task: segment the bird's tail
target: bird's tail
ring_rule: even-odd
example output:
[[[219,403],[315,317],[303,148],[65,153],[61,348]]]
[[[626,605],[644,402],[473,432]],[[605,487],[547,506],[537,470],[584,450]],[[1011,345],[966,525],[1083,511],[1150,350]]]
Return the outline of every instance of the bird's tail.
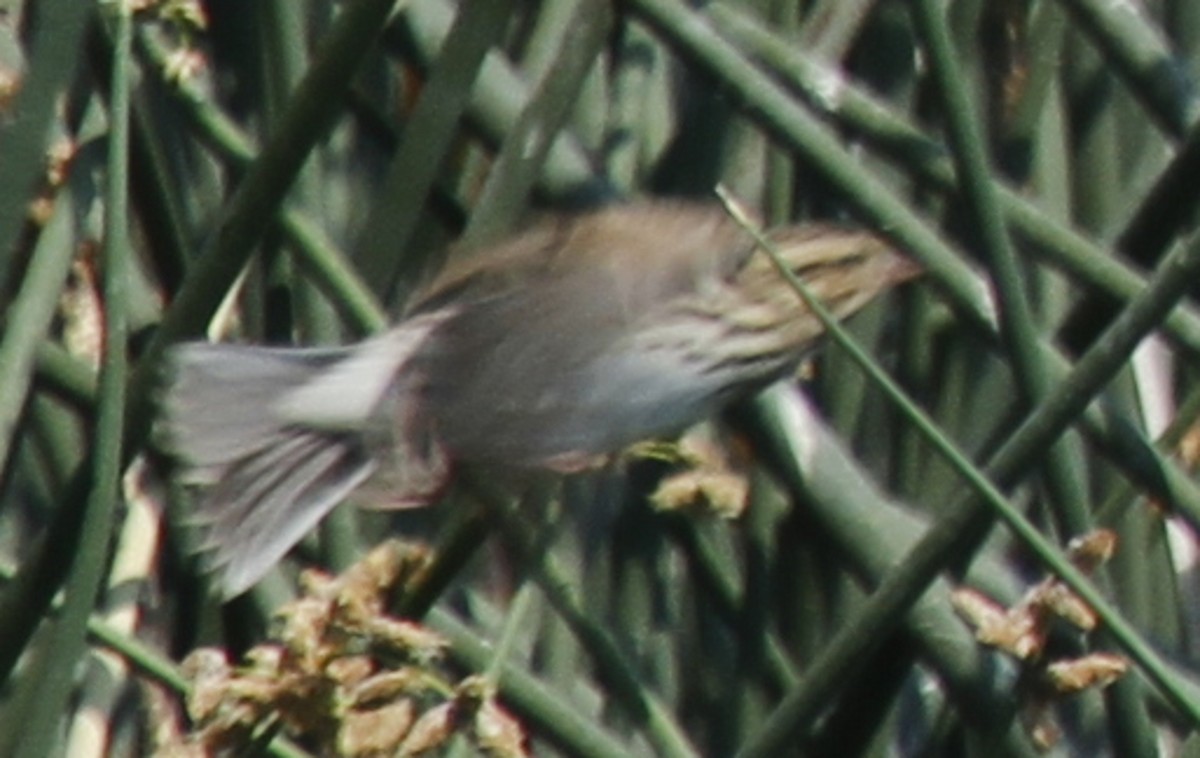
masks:
[[[383,335],[349,347],[325,349],[270,348],[199,343],[176,346],[169,355],[169,376],[158,433],[179,467],[178,478],[196,492],[195,520],[207,530],[205,542],[222,591],[229,597],[248,589],[328,512],[377,470],[382,456],[390,464],[401,461],[402,470],[387,472],[392,506],[423,505],[439,489],[448,472],[446,458],[420,419],[418,393],[406,386],[419,380],[403,370],[437,321],[429,317],[413,320]]]

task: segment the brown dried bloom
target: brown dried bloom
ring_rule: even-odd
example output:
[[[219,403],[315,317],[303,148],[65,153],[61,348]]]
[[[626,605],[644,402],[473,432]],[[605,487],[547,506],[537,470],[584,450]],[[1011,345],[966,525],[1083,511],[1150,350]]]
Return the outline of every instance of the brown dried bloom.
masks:
[[[339,755],[354,756],[385,755],[396,750],[411,732],[416,718],[416,708],[412,700],[402,699],[370,710],[349,710],[344,719],[338,737],[337,746]]]
[[[1116,551],[1118,540],[1117,534],[1113,530],[1107,529],[1098,529],[1075,538],[1068,543],[1067,550],[1071,561],[1082,571],[1090,573],[1111,558]]]
[[[240,666],[232,666],[222,650],[198,649],[183,664],[193,683],[187,710],[196,727],[186,747],[208,752],[244,748],[272,723],[319,753],[347,756],[420,755],[442,746],[452,735],[460,732],[488,755],[521,756],[525,737],[518,723],[494,702],[493,692],[472,678],[456,683],[439,664],[447,642],[419,624],[386,615],[387,598],[418,575],[429,559],[424,551],[392,541],[380,546],[338,578],[312,571],[303,582],[305,594],[279,610],[278,642],[253,647]]]
[[[1086,602],[1052,575],[1032,587],[1017,604],[1008,609],[974,589],[960,588],[951,595],[955,609],[975,630],[976,639],[981,643],[1002,650],[1021,662],[1023,687],[1022,719],[1032,739],[1044,750],[1054,746],[1061,734],[1051,714],[1051,707],[1056,701],[1089,688],[1103,688],[1125,674],[1127,663],[1123,657],[1107,653],[1096,653],[1068,659],[1047,660],[1045,653],[1052,625],[1062,620],[1084,633],[1094,630],[1099,623],[1095,612]],[[1108,530],[1098,530],[1071,541],[1068,547],[1069,557],[1082,571],[1092,571],[1111,557],[1116,548],[1116,535]]]
[[[501,706],[493,697],[489,697],[480,704],[475,716],[473,727],[474,735],[478,746],[488,754],[506,758],[521,758],[529,754],[526,736],[522,727],[515,717]]]
[[[749,484],[746,476],[737,470],[727,454],[713,440],[689,434],[674,446],[657,445],[652,448],[643,448],[636,454],[648,454],[676,464],[681,470],[664,477],[651,497],[652,506],[661,511],[681,511],[715,515],[720,518],[735,519],[742,515],[749,501]]]

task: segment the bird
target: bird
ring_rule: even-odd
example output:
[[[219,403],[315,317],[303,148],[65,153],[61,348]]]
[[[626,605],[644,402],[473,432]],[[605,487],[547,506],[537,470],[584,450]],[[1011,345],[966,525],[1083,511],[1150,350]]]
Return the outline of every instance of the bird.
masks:
[[[479,464],[567,473],[587,469],[635,442],[678,432],[789,374],[817,343],[825,328],[741,225],[716,203],[661,199],[619,202],[583,212],[551,214],[505,240],[459,256],[416,294],[396,325],[376,336],[342,347],[274,347],[188,342],[169,349],[158,434],[194,501],[194,519],[206,528],[205,547],[222,593],[229,598],[249,589],[334,507],[360,489],[391,508],[419,507],[437,499],[458,464]],[[851,315],[880,294],[920,274],[920,265],[876,233],[827,223],[783,225],[768,234],[785,264],[838,319]]]

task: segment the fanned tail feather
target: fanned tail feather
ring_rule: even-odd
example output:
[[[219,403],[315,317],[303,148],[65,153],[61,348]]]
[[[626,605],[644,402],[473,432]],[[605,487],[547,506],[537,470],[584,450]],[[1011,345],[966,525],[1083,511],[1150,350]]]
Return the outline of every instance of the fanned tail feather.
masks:
[[[205,544],[211,567],[219,573],[222,592],[230,598],[248,589],[285,555],[290,548],[319,523],[322,518],[371,475],[377,465],[360,443],[349,435],[334,435],[292,428],[281,430],[273,448],[265,449],[234,464],[222,481],[203,494],[194,518],[206,528]]]
[[[267,348],[216,344],[186,344],[171,350],[170,375],[159,432],[179,466],[179,479],[196,490],[194,521],[205,528],[205,543],[222,592],[229,597],[248,589],[325,515],[380,468],[374,449],[398,448],[416,452],[387,477],[400,489],[395,498],[408,505],[423,504],[445,476],[448,464],[420,420],[415,394],[403,390],[411,384],[397,376],[438,319],[426,318],[355,346],[330,349]]]

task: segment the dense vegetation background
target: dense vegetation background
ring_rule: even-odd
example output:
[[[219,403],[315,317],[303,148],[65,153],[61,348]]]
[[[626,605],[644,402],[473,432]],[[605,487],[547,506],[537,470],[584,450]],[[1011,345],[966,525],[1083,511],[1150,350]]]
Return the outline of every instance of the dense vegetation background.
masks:
[[[1199,488],[1194,478],[1200,314],[1185,301],[1200,269],[1194,212],[1200,191],[1199,6],[1191,2],[753,0],[686,4],[680,0],[263,0],[252,2],[10,0],[0,5],[0,549],[5,579],[0,588],[0,755],[186,754],[198,748],[183,702],[192,687],[192,714],[270,753],[519,750],[520,740],[489,744],[485,731],[522,729],[539,755],[815,755],[1176,754],[1196,749]],[[149,443],[156,375],[166,345],[201,335],[254,342],[341,343],[381,329],[455,242],[485,244],[538,210],[644,195],[710,197],[720,183],[774,222],[835,218],[881,230],[925,264],[927,279],[881,301],[853,322],[854,335],[916,403],[905,408],[841,346],[829,346],[792,382],[731,413],[744,463],[722,481],[749,485],[750,505],[737,517],[665,506],[660,486],[693,461],[672,446],[503,505],[479,481],[429,511],[390,518],[343,508],[262,587],[224,607],[209,593],[182,498],[163,479]],[[272,634],[271,613],[296,593],[298,565],[344,569],[387,535],[422,541],[418,573],[382,581],[417,627],[397,626],[371,593],[315,601],[292,605],[282,647],[260,648],[240,680],[214,656],[177,664],[202,645],[225,649],[231,662]],[[317,632],[348,607],[371,623],[327,640]],[[406,641],[380,654],[380,628]],[[1083,553],[1066,545],[1092,534]]]

